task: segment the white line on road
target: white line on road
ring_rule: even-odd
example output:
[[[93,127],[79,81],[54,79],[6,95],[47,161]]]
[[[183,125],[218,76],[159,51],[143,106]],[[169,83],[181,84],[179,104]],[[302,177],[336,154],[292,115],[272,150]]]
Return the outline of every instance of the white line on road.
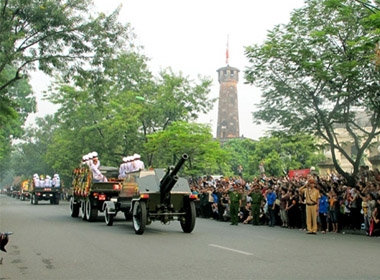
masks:
[[[234,249],[218,245],[213,244],[209,244],[209,246],[210,246],[226,250],[242,254],[247,255],[254,255],[251,253],[247,252]]]

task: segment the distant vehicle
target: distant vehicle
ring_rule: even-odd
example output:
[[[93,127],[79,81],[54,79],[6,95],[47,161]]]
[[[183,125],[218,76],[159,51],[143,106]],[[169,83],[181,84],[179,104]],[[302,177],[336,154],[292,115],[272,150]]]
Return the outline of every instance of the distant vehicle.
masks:
[[[16,184],[16,185],[11,186],[11,197],[18,199],[20,198],[21,188],[20,184]]]
[[[24,180],[23,182],[22,180],[21,187],[20,196],[20,200],[25,201],[26,199],[30,199],[30,191],[29,193],[30,181],[28,180]]]
[[[61,191],[61,187],[53,187],[47,186],[49,187],[42,186],[44,187],[35,186],[33,179],[32,178],[29,182],[29,186],[30,202],[32,205],[36,205],[41,201],[50,201],[50,204],[57,205],[58,205],[60,201]]]

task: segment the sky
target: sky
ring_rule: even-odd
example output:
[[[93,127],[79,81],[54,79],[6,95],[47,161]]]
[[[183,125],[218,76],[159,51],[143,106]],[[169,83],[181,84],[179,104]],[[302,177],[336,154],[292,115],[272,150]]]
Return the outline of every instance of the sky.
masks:
[[[96,10],[109,14],[121,3],[122,7],[119,20],[130,23],[137,37],[137,43],[144,47],[143,53],[150,58],[149,67],[155,75],[161,70],[169,67],[176,73],[182,72],[182,74],[192,80],[197,80],[199,75],[207,77],[213,80],[209,98],[215,98],[219,97],[219,86],[216,70],[226,66],[226,49],[228,40],[229,58],[229,66],[240,69],[239,80],[237,86],[239,110],[240,134],[251,139],[257,139],[265,135],[268,126],[253,124],[252,112],[258,108],[254,105],[259,103],[261,94],[259,89],[253,86],[245,84],[244,73],[245,68],[249,66],[248,60],[244,55],[244,47],[262,43],[265,39],[268,31],[278,24],[285,24],[289,22],[291,12],[297,8],[301,8],[304,4],[304,0],[238,0],[232,1],[218,0],[94,0]],[[213,110],[206,115],[202,115],[198,122],[210,124],[212,128],[214,137],[216,136],[218,100],[215,102]],[[37,73],[32,76],[32,85],[39,97],[44,85],[41,81],[42,77]],[[52,106],[39,99],[38,104],[38,115],[51,114]]]

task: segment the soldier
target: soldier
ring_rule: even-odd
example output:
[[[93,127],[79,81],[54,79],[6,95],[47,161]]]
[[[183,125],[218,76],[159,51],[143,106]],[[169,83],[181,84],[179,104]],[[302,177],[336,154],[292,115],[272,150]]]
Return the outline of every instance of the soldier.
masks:
[[[242,200],[242,196],[240,192],[239,191],[238,187],[234,182],[233,184],[233,188],[229,190],[229,197],[230,209],[231,225],[238,225],[239,219],[239,210],[241,206]]]
[[[141,156],[138,154],[134,154],[136,169],[139,170],[144,170],[145,168],[144,162],[141,160]]]
[[[127,165],[128,157],[123,157],[122,160],[123,161],[120,166],[119,169],[119,174],[118,178],[121,179],[122,179],[126,177]]]
[[[58,174],[54,174],[52,181],[52,186],[55,187],[60,187],[60,178]]]
[[[137,164],[137,160],[134,154],[132,157],[131,155],[130,162],[130,172],[135,172],[139,170]]]
[[[92,163],[90,167],[91,170],[93,175],[93,181],[96,182],[106,182],[108,181],[106,177],[101,173],[99,169],[100,165],[100,161],[98,159],[98,154],[95,152],[93,152],[92,155]]]
[[[40,175],[39,186],[40,187],[44,187],[45,185],[45,181],[43,175]]]
[[[260,210],[262,202],[264,199],[264,197],[260,189],[258,184],[254,184],[256,185],[253,185],[253,188],[249,195],[251,198],[251,206],[252,224],[255,225],[259,225],[260,223]]]
[[[45,183],[45,187],[51,187],[52,185],[52,181],[50,176],[48,175],[46,175],[45,181],[44,185]]]
[[[39,181],[40,183],[39,178],[38,174],[34,174],[33,177],[34,186],[37,187],[39,187]]]

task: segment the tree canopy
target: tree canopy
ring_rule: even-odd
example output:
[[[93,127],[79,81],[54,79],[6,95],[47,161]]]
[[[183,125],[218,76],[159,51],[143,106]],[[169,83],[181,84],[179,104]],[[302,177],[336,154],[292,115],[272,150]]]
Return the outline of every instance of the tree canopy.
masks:
[[[328,144],[336,170],[350,180],[358,173],[361,160],[365,151],[376,136],[380,134],[380,119],[379,72],[375,65],[375,47],[379,40],[378,18],[380,14],[374,13],[360,3],[366,1],[314,0],[307,0],[304,7],[293,11],[289,24],[279,25],[269,32],[263,44],[246,47],[245,53],[249,61],[249,66],[245,71],[247,82],[262,87],[262,100],[254,114],[255,119],[265,121],[291,134],[302,132],[311,133]],[[352,165],[352,176],[342,169],[336,156],[336,150]],[[353,140],[349,143],[340,142],[338,127]],[[347,146],[353,145],[357,151],[357,155],[354,159],[347,151]],[[364,112],[368,120],[365,124],[358,117],[360,112]]]
[[[7,162],[6,157],[10,152],[11,140],[22,136],[22,127],[28,115],[36,111],[36,101],[34,93],[28,83],[30,74],[37,69],[51,77],[55,76],[68,83],[80,83],[87,80],[89,76],[95,76],[105,68],[104,64],[116,57],[119,49],[124,49],[133,44],[134,35],[129,24],[121,24],[118,20],[119,8],[109,15],[92,13],[93,2],[89,0],[73,0],[69,1],[57,0],[1,0],[0,5],[0,142],[0,166],[4,167]]]

